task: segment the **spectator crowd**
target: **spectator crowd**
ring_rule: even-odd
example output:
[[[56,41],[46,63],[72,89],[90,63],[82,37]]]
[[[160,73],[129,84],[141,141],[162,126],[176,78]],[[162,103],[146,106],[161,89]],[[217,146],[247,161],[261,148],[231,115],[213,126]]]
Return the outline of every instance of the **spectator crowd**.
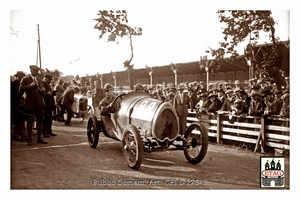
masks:
[[[16,72],[15,78],[11,83],[11,136],[13,140],[27,141],[29,146],[33,146],[33,129],[36,129],[37,135],[37,143],[44,144],[49,143],[43,139],[58,135],[52,132],[52,121],[56,120],[60,122],[65,122],[66,127],[71,125],[71,118],[79,114],[72,108],[72,106],[75,100],[74,94],[79,92],[85,95],[91,95],[92,91],[90,90],[89,86],[85,85],[83,87],[74,80],[69,83],[62,80],[63,79],[54,80],[50,72],[42,70],[37,65],[29,65],[30,73],[26,74],[21,71]],[[67,118],[65,119],[64,114],[67,113]],[[93,95],[98,97],[100,93]]]
[[[259,79],[250,79],[248,87],[244,88],[238,79],[232,85],[227,82],[221,83],[217,82],[214,84],[210,84],[207,89],[202,81],[198,82],[184,83],[179,84],[178,89],[174,86],[166,87],[164,88],[160,86],[154,87],[150,87],[144,86],[144,90],[155,98],[172,103],[174,105],[176,105],[176,101],[174,97],[179,93],[181,87],[187,95],[189,100],[187,102],[187,108],[192,111],[196,110],[197,116],[206,115],[215,119],[217,112],[228,113],[230,122],[234,122],[233,116],[265,116],[274,115],[289,118],[289,114],[290,110],[289,105],[289,99],[290,95],[289,88],[289,77],[285,77],[285,85],[279,86],[265,78]]]
[[[267,79],[250,79],[247,88],[242,87],[241,83],[237,80],[232,84],[227,83],[229,82],[210,84],[207,88],[202,81],[181,83],[177,86],[172,85],[167,87],[160,85],[153,86],[138,84],[134,86],[134,91],[142,91],[148,93],[154,98],[171,103],[174,107],[180,122],[180,132],[183,133],[188,113],[187,110],[196,111],[197,116],[205,115],[214,118],[218,112],[223,112],[228,113],[229,121],[234,123],[234,116],[261,116],[276,115],[289,118],[290,113],[289,100],[289,77],[285,77],[285,85],[279,86]],[[97,108],[102,100],[106,97],[106,93],[99,85],[99,79],[94,82],[95,87],[91,89],[89,83],[82,84],[75,79],[70,82],[66,82],[61,79],[54,80],[50,73],[41,71],[39,67],[31,64],[29,75],[19,70],[15,75],[15,80],[11,82],[11,131],[12,139],[27,141],[29,146],[33,145],[32,132],[35,125],[37,133],[37,143],[48,144],[43,138],[49,138],[57,135],[52,130],[52,120],[56,120],[59,122],[64,122],[66,126],[70,126],[72,117],[76,117],[77,114],[72,107],[75,100],[74,94],[79,93],[92,98],[93,107]],[[67,118],[64,117],[66,112]]]

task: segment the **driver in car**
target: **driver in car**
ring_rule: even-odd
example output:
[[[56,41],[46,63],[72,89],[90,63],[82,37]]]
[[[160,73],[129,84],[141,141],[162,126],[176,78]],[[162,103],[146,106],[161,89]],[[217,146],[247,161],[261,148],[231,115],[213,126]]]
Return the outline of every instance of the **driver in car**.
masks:
[[[112,113],[116,112],[118,109],[118,104],[117,102],[113,103],[114,99],[116,98],[116,94],[114,92],[114,88],[111,84],[107,83],[104,85],[105,97],[105,98],[101,100],[98,107],[101,114],[101,115],[105,116],[109,116],[111,112]]]

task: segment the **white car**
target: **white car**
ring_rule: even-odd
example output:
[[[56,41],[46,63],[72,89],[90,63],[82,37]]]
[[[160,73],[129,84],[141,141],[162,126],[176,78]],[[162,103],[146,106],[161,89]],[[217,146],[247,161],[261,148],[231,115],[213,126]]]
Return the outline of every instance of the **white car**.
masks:
[[[83,122],[84,118],[89,117],[91,113],[94,113],[93,109],[94,109],[92,105],[92,97],[89,95],[84,96],[83,94],[79,93],[75,93],[74,96],[74,101],[72,105],[72,108],[73,112],[78,113],[77,117],[81,117]]]

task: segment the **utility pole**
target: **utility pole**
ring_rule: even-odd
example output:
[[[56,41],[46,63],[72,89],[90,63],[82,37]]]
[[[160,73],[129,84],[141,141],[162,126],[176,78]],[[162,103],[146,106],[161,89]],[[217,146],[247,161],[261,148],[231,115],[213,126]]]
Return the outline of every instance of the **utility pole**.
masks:
[[[41,58],[41,52],[40,37],[39,28],[39,24],[37,24],[38,34],[38,48],[37,46],[38,52],[38,57],[37,57],[39,60],[39,65],[40,69],[42,69]],[[38,66],[38,63],[37,64]]]

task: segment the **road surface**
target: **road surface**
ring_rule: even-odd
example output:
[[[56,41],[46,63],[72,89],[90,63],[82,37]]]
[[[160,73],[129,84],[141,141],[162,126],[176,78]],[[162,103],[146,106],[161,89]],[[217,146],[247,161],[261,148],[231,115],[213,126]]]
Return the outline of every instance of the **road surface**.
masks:
[[[202,162],[196,165],[188,163],[184,155],[183,151],[161,151],[149,153],[144,153],[144,158],[141,167],[137,170],[130,169],[124,159],[121,147],[121,142],[108,138],[100,134],[100,140],[96,149],[90,148],[87,142],[86,131],[87,118],[82,122],[78,119],[72,119],[73,126],[66,126],[61,122],[53,121],[53,131],[57,136],[45,139],[49,144],[36,144],[36,134],[34,134],[34,141],[33,146],[27,146],[27,142],[16,141],[12,141],[11,150],[11,189],[116,189],[177,189],[199,190],[216,189],[264,189],[260,187],[260,157],[267,155],[257,153],[236,147],[210,143],[208,149],[206,156]],[[289,160],[285,159],[285,187],[280,189],[289,189]]]

